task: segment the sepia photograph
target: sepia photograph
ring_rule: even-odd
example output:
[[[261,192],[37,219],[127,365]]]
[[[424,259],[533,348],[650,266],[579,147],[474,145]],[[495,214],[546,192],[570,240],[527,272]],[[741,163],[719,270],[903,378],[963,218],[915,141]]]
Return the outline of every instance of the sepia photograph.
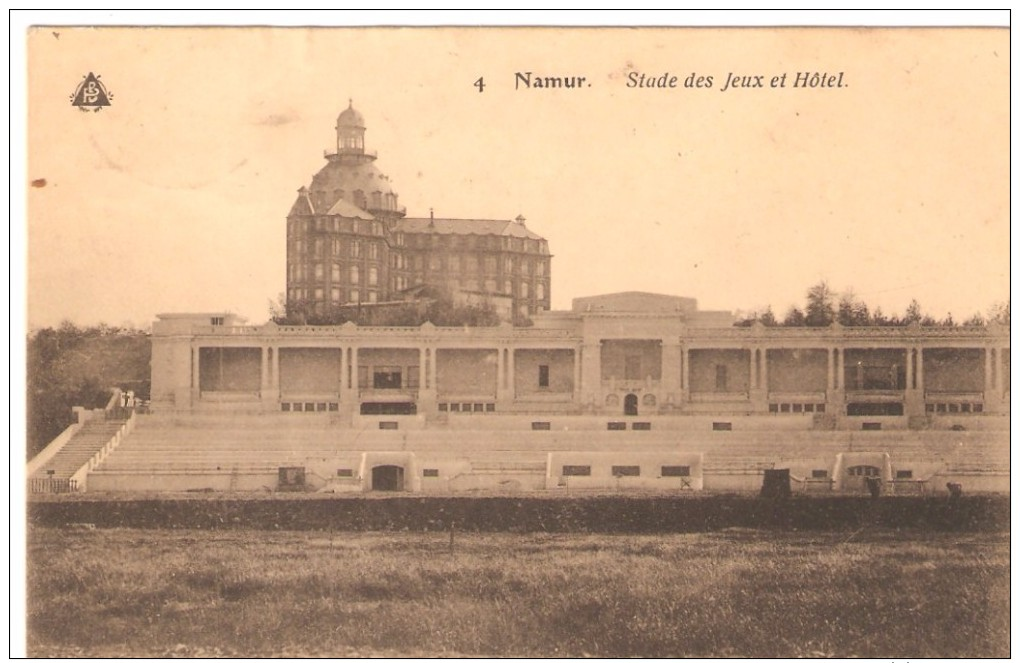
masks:
[[[13,519],[24,523],[24,631],[10,646],[31,657],[227,658],[1009,658],[1010,643],[1010,30],[996,15],[968,27],[732,26],[344,26],[26,25],[25,108],[23,199],[25,320],[11,342],[24,347],[24,448],[12,443]]]

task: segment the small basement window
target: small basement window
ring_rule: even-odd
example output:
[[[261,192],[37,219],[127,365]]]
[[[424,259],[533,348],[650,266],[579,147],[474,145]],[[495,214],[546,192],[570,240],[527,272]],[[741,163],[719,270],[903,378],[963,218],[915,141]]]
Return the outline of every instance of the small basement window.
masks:
[[[661,477],[686,477],[690,476],[690,466],[681,465],[672,466],[661,466]]]
[[[895,474],[895,479],[900,480],[908,480],[913,479],[912,470],[897,470]]]
[[[591,467],[587,465],[563,465],[561,473],[562,476],[591,476]]]
[[[881,422],[862,422],[862,430],[869,431],[874,431],[881,430],[882,426]]]
[[[431,469],[427,468],[423,470],[423,477],[428,478],[434,478],[439,477],[439,469]]]
[[[626,430],[626,422],[607,422],[607,430]]]
[[[448,405],[448,404],[444,402],[445,403],[439,403],[438,406],[438,411],[442,412],[446,412],[449,410]]]
[[[651,422],[634,422],[632,425],[632,430],[640,430],[649,431],[652,427]]]
[[[288,402],[283,402],[285,403],[281,403],[281,409],[283,412],[287,412],[291,411],[291,404]]]
[[[396,430],[400,427],[397,421],[381,421],[377,423],[380,430]]]
[[[354,476],[354,472],[353,469],[347,468],[341,468],[336,471],[337,477],[341,477],[350,478]]]
[[[811,479],[828,479],[828,471],[823,469],[816,469],[811,471]]]
[[[531,426],[532,430],[551,430],[551,422],[545,421],[532,421]]]
[[[616,477],[635,476],[640,476],[640,466],[612,466],[612,476]]]
[[[713,422],[712,427],[713,431],[732,431],[732,422]]]

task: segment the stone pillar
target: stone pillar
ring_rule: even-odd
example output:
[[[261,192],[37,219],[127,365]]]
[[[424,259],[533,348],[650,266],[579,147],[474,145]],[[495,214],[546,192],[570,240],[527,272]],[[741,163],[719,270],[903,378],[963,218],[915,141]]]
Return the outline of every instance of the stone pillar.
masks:
[[[507,382],[507,396],[512,403],[515,399],[515,348],[511,345],[508,349],[509,351],[507,355],[508,361],[505,370]]]
[[[769,391],[768,372],[767,348],[762,348],[760,358],[761,363],[759,373],[759,387],[764,393],[765,398],[767,399]]]
[[[767,399],[767,390],[762,387],[763,370],[761,367],[764,363],[764,349],[755,346],[751,346],[750,351],[749,399],[753,411],[767,412],[768,408]]]
[[[688,346],[684,345],[682,350],[681,367],[682,400],[685,401],[689,400],[690,388],[690,350]]]
[[[417,401],[418,413],[428,416],[437,412],[437,394],[433,370],[435,352],[430,346],[424,345],[419,347],[419,383]]]
[[[582,403],[582,350],[581,346],[577,346],[573,350],[573,401],[575,405],[581,405]]]
[[[191,350],[192,354],[191,361],[192,368],[191,377],[191,406],[194,407],[200,399],[201,392],[200,371],[200,348],[194,345]]]
[[[1001,398],[1004,391],[1003,348],[997,348],[994,356],[995,364],[994,370],[995,380],[995,390],[998,398]]]
[[[920,417],[924,416],[924,405],[923,392],[917,388],[917,356],[919,353],[915,347],[907,347],[905,353],[905,388],[904,413],[909,417]]]
[[[581,377],[583,388],[583,406],[588,407],[590,406],[597,410],[602,408],[601,397],[601,343],[597,341],[593,343],[584,343],[582,350],[582,362]]]
[[[682,387],[681,383],[682,379],[681,368],[682,349],[678,341],[674,339],[662,339],[661,390],[659,408],[671,409],[681,400]]]

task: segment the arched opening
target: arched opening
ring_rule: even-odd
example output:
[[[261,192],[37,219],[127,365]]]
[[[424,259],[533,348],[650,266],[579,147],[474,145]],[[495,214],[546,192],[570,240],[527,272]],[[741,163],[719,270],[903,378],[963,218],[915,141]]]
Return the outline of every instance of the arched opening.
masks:
[[[638,415],[638,398],[636,394],[631,393],[626,395],[624,399],[624,414],[628,416],[634,416]]]
[[[372,470],[372,490],[381,491],[402,491],[404,488],[404,471],[403,467],[392,465],[375,466]]]

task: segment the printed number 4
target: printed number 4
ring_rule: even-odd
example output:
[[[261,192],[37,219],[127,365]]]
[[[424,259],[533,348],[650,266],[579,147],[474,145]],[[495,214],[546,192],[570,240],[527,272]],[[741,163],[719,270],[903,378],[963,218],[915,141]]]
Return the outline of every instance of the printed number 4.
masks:
[[[479,93],[483,92],[485,86],[484,79],[485,78],[481,77],[475,81],[473,85],[478,88]]]

